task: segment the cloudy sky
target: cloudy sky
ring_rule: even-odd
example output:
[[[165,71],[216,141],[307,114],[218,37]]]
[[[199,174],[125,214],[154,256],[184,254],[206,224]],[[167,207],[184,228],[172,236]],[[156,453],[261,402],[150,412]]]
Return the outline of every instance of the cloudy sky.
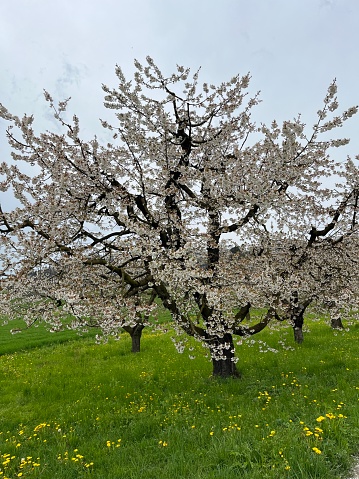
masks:
[[[291,119],[301,111],[304,121],[310,125],[314,123],[316,111],[320,108],[329,83],[337,77],[339,102],[344,109],[359,103],[359,65],[358,58],[359,36],[359,0],[85,0],[15,0],[0,2],[0,101],[14,114],[34,113],[42,128],[52,128],[42,93],[44,87],[58,100],[72,96],[70,110],[78,115],[90,136],[100,130],[98,118],[103,117],[103,95],[100,84],[116,86],[115,64],[119,64],[130,77],[133,71],[133,58],[143,61],[149,54],[165,73],[172,73],[176,64],[197,68],[201,67],[203,81],[217,83],[231,78],[234,74],[252,72],[252,93],[260,89],[263,102],[257,109],[258,120],[265,121]],[[350,148],[352,154],[359,154],[359,116],[351,120],[350,126],[342,133],[353,138]],[[5,146],[4,125],[3,121],[0,125],[0,162],[8,159],[8,151]]]

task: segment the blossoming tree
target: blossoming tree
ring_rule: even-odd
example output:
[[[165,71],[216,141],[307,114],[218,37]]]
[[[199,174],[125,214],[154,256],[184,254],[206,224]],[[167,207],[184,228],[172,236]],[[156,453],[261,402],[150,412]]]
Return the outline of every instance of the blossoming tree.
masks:
[[[295,341],[299,343],[303,342],[303,331],[304,315],[308,307],[311,306],[311,312],[321,316],[329,313],[331,326],[335,329],[343,329],[342,316],[346,316],[350,320],[354,319],[357,312],[353,308],[357,308],[359,285],[357,251],[358,244],[356,228],[356,205],[359,191],[355,188],[332,214],[332,218],[325,227],[315,233],[321,233],[315,237],[309,226],[307,238],[300,239],[286,238],[279,232],[268,239],[260,254],[264,255],[264,247],[267,251],[262,266],[263,272],[270,266],[263,291],[267,294],[266,304],[271,303],[276,304],[277,319],[289,321],[293,328]],[[345,203],[347,212],[340,218],[339,210],[343,209]]]
[[[210,349],[214,376],[237,376],[234,336],[249,336],[260,332],[286,306],[295,304],[293,292],[305,283],[294,282],[294,275],[308,277],[308,256],[320,242],[330,245],[334,238],[355,236],[357,232],[358,171],[352,159],[340,164],[329,158],[328,149],[346,144],[348,139],[320,140],[329,130],[339,127],[358,110],[355,106],[334,117],[338,107],[335,81],[330,85],[316,124],[308,132],[300,117],[278,124],[256,126],[251,117],[252,109],[259,103],[258,94],[248,97],[249,75],[237,76],[217,86],[199,83],[199,75],[179,66],[174,74],[166,77],[148,56],[145,66],[136,61],[134,79],[128,82],[120,67],[115,68],[119,83],[115,89],[104,86],[106,108],[114,111],[114,121],[101,121],[112,141],[102,146],[97,138],[86,140],[81,137],[79,118],[68,119],[68,100],[56,105],[49,93],[44,93],[61,131],[35,133],[32,116],[16,117],[1,106],[0,116],[10,124],[7,134],[14,162],[1,164],[2,190],[12,189],[21,206],[9,211],[6,206],[1,209],[2,303],[10,316],[20,312],[29,323],[38,317],[59,328],[65,310],[73,316],[72,328],[95,324],[108,334],[123,327],[138,339],[144,325],[151,323],[155,298],[168,309],[177,328],[203,342]],[[274,246],[279,234],[283,241],[303,250],[286,274],[285,264],[293,248],[279,254]],[[253,325],[244,325],[250,308],[266,308],[263,318]],[[328,187],[324,181],[334,174],[340,175],[341,187]],[[239,254],[230,252],[234,240],[239,246]]]

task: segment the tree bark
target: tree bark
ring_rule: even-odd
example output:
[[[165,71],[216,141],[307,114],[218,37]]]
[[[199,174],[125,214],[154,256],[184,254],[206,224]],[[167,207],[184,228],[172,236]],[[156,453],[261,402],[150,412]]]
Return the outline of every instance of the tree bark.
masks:
[[[294,339],[297,344],[301,344],[304,339],[303,333],[304,315],[306,309],[309,305],[311,301],[310,299],[305,301],[304,303],[299,303],[298,296],[298,291],[293,291],[292,296],[290,310],[290,319],[293,327],[294,335]]]
[[[331,316],[331,326],[333,329],[342,330],[344,329],[344,327],[340,316]]]
[[[330,318],[330,324],[332,329],[343,330],[344,328],[341,317],[341,312],[335,300],[331,300],[333,301],[327,302],[326,306],[329,308]]]
[[[133,327],[129,326],[124,326],[123,329],[130,334],[132,341],[132,347],[131,352],[136,353],[140,352],[140,343],[142,334],[142,330],[146,327],[142,324],[137,324]]]
[[[295,326],[293,327],[294,335],[294,339],[296,343],[300,344],[302,343],[304,339],[303,335],[303,331],[302,326]]]
[[[294,339],[296,343],[300,344],[304,341],[303,332],[304,314],[304,310],[300,305],[292,308],[291,316],[291,320],[293,328],[294,334]]]
[[[213,371],[213,376],[223,378],[239,378],[240,374],[237,369],[235,359],[233,339],[231,334],[227,333],[222,337],[217,337],[212,341],[210,346],[212,359]]]

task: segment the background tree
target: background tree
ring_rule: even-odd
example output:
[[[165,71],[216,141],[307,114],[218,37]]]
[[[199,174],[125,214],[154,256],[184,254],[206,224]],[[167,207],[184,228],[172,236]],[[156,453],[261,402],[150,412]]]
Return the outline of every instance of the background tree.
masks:
[[[343,167],[328,156],[329,149],[347,144],[348,140],[319,140],[321,135],[340,126],[358,110],[354,107],[337,116],[332,114],[338,107],[335,81],[330,86],[316,123],[308,133],[300,117],[278,124],[256,126],[251,117],[252,108],[258,104],[258,94],[248,98],[249,75],[237,76],[219,86],[199,84],[198,71],[190,79],[190,71],[179,65],[175,74],[166,77],[148,56],[146,66],[136,61],[133,81],[126,79],[120,67],[115,67],[119,85],[114,89],[104,86],[106,108],[113,110],[115,121],[101,121],[113,140],[101,146],[97,138],[87,141],[81,138],[79,118],[67,118],[67,100],[56,105],[47,91],[45,96],[62,131],[35,133],[32,117],[17,118],[1,106],[1,116],[9,122],[8,139],[18,165],[1,164],[2,190],[12,189],[21,206],[11,211],[4,209],[1,215],[3,282],[2,302],[9,308],[17,304],[15,299],[28,297],[29,273],[44,263],[56,270],[56,281],[47,282],[43,301],[28,301],[28,320],[39,307],[46,322],[55,320],[59,307],[77,317],[73,328],[93,321],[107,332],[126,326],[135,327],[149,319],[155,296],[170,311],[175,327],[201,341],[210,349],[214,376],[238,376],[233,335],[246,336],[256,334],[266,326],[283,302],[278,286],[285,287],[285,296],[293,296],[293,284],[273,277],[273,262],[278,256],[268,246],[273,235],[301,244],[304,238],[312,245],[320,240],[335,210],[341,207],[345,218],[350,214],[353,222],[352,235],[357,235],[357,226],[352,213],[357,182],[357,170],[350,158],[346,161],[339,188],[327,186],[327,178],[342,171]],[[243,326],[250,308],[266,307],[263,319],[253,326]],[[233,244],[233,236],[244,254],[234,257],[229,254],[229,244]],[[35,167],[32,174],[26,174],[25,163]],[[336,221],[331,231],[336,232],[340,226]],[[255,251],[249,260],[247,250]]]
[[[263,245],[260,251],[261,256],[267,255],[262,265],[265,271],[265,262],[269,260],[270,268],[270,281],[272,288],[267,286],[265,290],[268,295],[267,303],[274,302],[281,320],[288,319],[293,328],[295,341],[299,343],[303,342],[303,332],[304,314],[309,306],[315,309],[318,314],[329,313],[331,326],[335,329],[343,329],[341,318],[342,314],[352,318],[353,304],[357,305],[357,256],[355,244],[357,240],[357,226],[356,219],[358,190],[354,188],[345,197],[337,209],[333,209],[332,216],[327,223],[319,230],[309,225],[307,235],[302,238],[289,238],[281,232],[271,234]]]

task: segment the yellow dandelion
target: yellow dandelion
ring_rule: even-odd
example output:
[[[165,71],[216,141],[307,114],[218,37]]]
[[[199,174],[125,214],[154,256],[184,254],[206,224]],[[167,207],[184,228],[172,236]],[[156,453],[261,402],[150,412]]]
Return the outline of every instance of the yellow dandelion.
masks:
[[[324,416],[319,416],[316,420],[317,422],[321,422],[326,419]]]

